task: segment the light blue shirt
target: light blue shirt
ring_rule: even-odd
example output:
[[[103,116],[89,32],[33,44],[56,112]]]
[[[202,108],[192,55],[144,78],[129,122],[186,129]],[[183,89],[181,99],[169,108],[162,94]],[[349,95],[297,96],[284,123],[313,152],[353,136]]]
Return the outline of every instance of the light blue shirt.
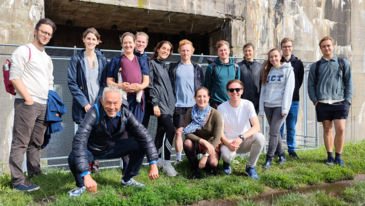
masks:
[[[194,68],[192,64],[186,65],[179,63],[176,73],[175,90],[175,106],[178,107],[192,107],[195,105],[194,94]]]

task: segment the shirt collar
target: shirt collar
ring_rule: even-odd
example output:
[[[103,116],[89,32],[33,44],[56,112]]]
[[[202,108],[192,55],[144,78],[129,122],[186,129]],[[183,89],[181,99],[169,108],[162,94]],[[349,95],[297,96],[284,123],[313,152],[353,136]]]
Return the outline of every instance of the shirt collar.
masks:
[[[329,60],[325,58],[322,56],[321,61],[322,62],[328,62],[329,61],[338,62],[338,58],[335,54],[332,59]]]

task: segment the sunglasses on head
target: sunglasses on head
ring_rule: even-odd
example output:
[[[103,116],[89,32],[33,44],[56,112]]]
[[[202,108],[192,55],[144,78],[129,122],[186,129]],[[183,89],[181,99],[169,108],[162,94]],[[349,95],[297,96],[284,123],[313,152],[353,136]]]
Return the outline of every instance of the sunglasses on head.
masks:
[[[239,92],[244,88],[230,88],[227,90],[231,93],[233,93],[235,91],[238,93]]]

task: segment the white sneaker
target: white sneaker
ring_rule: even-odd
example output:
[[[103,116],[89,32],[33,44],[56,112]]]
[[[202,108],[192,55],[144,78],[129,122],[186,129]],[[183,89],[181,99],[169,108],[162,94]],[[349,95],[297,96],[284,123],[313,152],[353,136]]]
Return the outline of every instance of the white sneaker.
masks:
[[[175,166],[179,164],[179,163],[183,161],[180,160],[175,160],[174,165]]]
[[[157,163],[157,167],[160,168],[162,168],[164,165],[164,163],[162,159],[158,159]]]
[[[174,167],[170,164],[172,163],[167,163],[169,164],[165,164],[163,167],[162,171],[164,172],[169,176],[176,176],[178,174]]]

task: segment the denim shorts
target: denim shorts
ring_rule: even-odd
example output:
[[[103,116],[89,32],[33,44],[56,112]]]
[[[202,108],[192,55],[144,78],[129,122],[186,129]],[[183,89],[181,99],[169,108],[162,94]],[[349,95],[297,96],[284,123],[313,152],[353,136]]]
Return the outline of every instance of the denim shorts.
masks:
[[[332,104],[329,104],[318,102],[316,107],[317,121],[319,122],[323,122],[323,120],[327,120],[331,121],[337,119],[347,119],[349,111],[350,105],[348,101],[346,100]]]

